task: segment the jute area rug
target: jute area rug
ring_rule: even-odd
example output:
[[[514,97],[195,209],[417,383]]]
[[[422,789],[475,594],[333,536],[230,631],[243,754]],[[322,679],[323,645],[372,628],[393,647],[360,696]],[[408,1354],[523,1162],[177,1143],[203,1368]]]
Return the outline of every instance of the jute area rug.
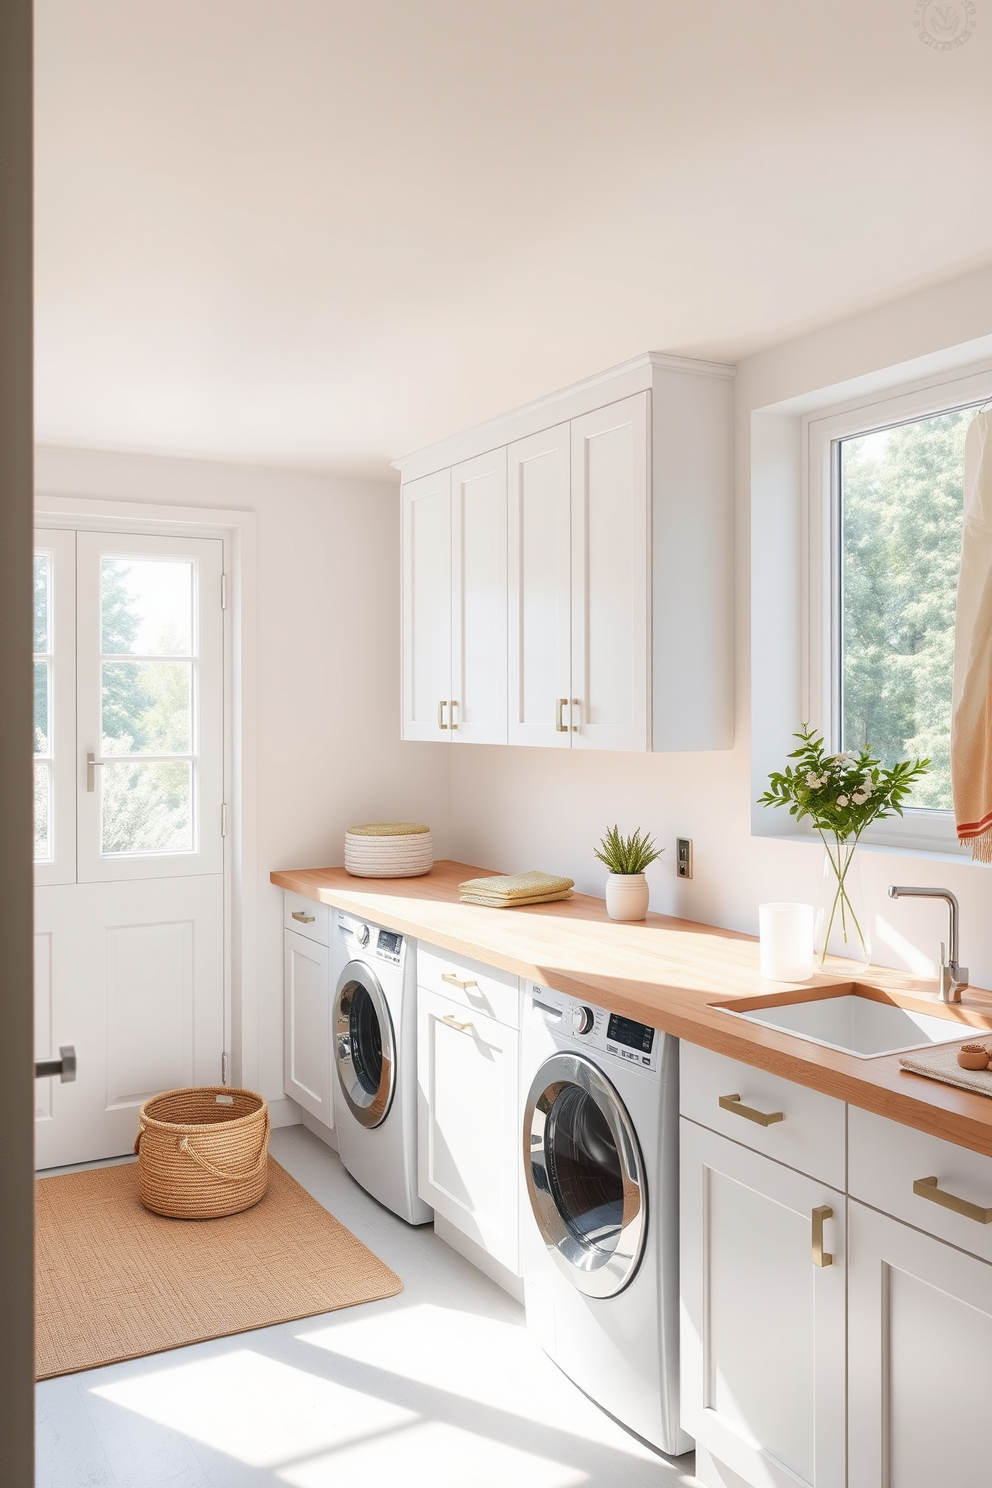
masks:
[[[391,1296],[402,1290],[402,1281],[270,1157],[268,1194],[257,1205],[240,1214],[212,1220],[172,1220],[147,1212],[138,1199],[136,1163],[56,1176],[36,1182],[36,1377],[41,1380]]]

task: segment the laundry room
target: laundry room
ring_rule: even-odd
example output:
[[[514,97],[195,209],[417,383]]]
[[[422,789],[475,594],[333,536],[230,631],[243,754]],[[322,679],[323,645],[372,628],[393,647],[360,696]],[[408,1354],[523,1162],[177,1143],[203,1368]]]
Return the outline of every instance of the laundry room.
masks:
[[[343,1488],[390,1483],[447,1488],[986,1488],[992,1362],[992,440],[992,212],[977,163],[992,122],[992,0],[680,5],[640,0],[10,0],[0,11],[0,388],[3,957],[2,1480],[16,1488]]]

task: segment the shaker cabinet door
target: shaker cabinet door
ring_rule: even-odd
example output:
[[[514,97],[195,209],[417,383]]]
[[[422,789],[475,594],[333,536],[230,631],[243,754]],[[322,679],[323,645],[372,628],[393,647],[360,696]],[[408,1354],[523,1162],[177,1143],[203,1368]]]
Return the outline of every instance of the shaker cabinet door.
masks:
[[[570,746],[570,425],[565,423],[512,444],[507,451],[508,522],[508,740],[512,744],[566,748]]]
[[[406,483],[402,488],[402,627],[403,633],[402,738],[413,740],[451,741],[451,485],[449,469]]]
[[[571,624],[572,747],[643,751],[650,748],[651,705],[649,652],[651,547],[649,511],[650,454],[648,417],[649,393],[642,392],[571,421]]]
[[[284,931],[284,1023],[285,1091],[307,1111],[329,1127],[333,1126],[330,1074],[329,1004],[330,1000],[330,953],[328,948],[294,931]]]
[[[453,743],[474,742],[495,744],[507,742],[507,603],[506,580],[507,525],[507,449],[500,448],[454,467],[451,472],[451,572],[452,576],[450,737]]]
[[[424,1201],[514,1273],[519,1275],[519,1244],[518,1031],[421,987],[418,992],[419,1192]]]
[[[681,1389],[683,1426],[701,1445],[746,1482],[768,1488],[843,1488],[845,1481],[845,1195],[682,1118],[681,1125]]]
[[[850,1202],[849,1404],[850,1408],[850,1488],[931,1488],[952,1482],[955,1488],[984,1488],[992,1480],[988,1416],[989,1391],[992,1386],[992,1266],[855,1201]]]

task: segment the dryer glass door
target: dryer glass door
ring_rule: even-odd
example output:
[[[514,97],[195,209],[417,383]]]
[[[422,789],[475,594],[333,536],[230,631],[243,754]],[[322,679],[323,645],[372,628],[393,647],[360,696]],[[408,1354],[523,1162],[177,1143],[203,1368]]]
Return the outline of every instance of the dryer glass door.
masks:
[[[339,980],[334,1012],[334,1049],[339,1085],[350,1112],[361,1125],[374,1129],[386,1119],[393,1097],[396,1074],[393,1029],[386,999],[372,969],[363,962],[351,961],[345,967]]]
[[[642,1156],[630,1118],[616,1089],[599,1068],[583,1056],[560,1053],[545,1061],[531,1085],[524,1117],[525,1169],[531,1206],[542,1237],[553,1260],[580,1292],[599,1298],[615,1295],[631,1281],[639,1265],[646,1237],[647,1199]]]

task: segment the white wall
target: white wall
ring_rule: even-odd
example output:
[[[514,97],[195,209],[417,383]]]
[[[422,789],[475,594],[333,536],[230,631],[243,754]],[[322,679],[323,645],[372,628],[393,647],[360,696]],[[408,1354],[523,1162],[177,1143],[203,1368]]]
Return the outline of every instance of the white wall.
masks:
[[[257,521],[257,754],[256,758],[257,1016],[244,1030],[245,1080],[272,1101],[282,1098],[282,893],[268,883],[271,869],[342,864],[344,829],[353,822],[371,819],[420,819],[434,828],[438,857],[448,851],[448,760],[443,750],[399,741],[399,551],[398,498],[396,485],[208,462],[44,448],[37,452],[36,489],[47,494],[99,496],[154,504],[251,510]]]
[[[628,830],[639,825],[656,834],[667,850],[661,863],[649,871],[653,909],[756,933],[758,902],[780,899],[815,900],[823,850],[815,843],[751,836],[750,720],[750,436],[752,411],[877,373],[882,369],[927,356],[992,333],[992,270],[983,270],[743,360],[735,384],[735,745],[732,751],[693,755],[637,755],[466,747],[451,750],[452,853],[465,861],[509,871],[537,868],[570,874],[582,891],[602,894],[603,870],[591,853],[605,827],[615,821]],[[946,911],[942,905],[889,901],[884,890],[892,882],[948,885],[959,897],[962,911],[961,955],[976,985],[992,986],[992,870],[963,860],[864,849],[862,867],[871,916],[875,960],[932,975],[939,941],[946,938]],[[675,834],[694,838],[694,880],[683,884],[674,876]],[[795,594],[796,570],[783,559],[782,586]],[[795,534],[785,534],[784,553],[796,551]]]

